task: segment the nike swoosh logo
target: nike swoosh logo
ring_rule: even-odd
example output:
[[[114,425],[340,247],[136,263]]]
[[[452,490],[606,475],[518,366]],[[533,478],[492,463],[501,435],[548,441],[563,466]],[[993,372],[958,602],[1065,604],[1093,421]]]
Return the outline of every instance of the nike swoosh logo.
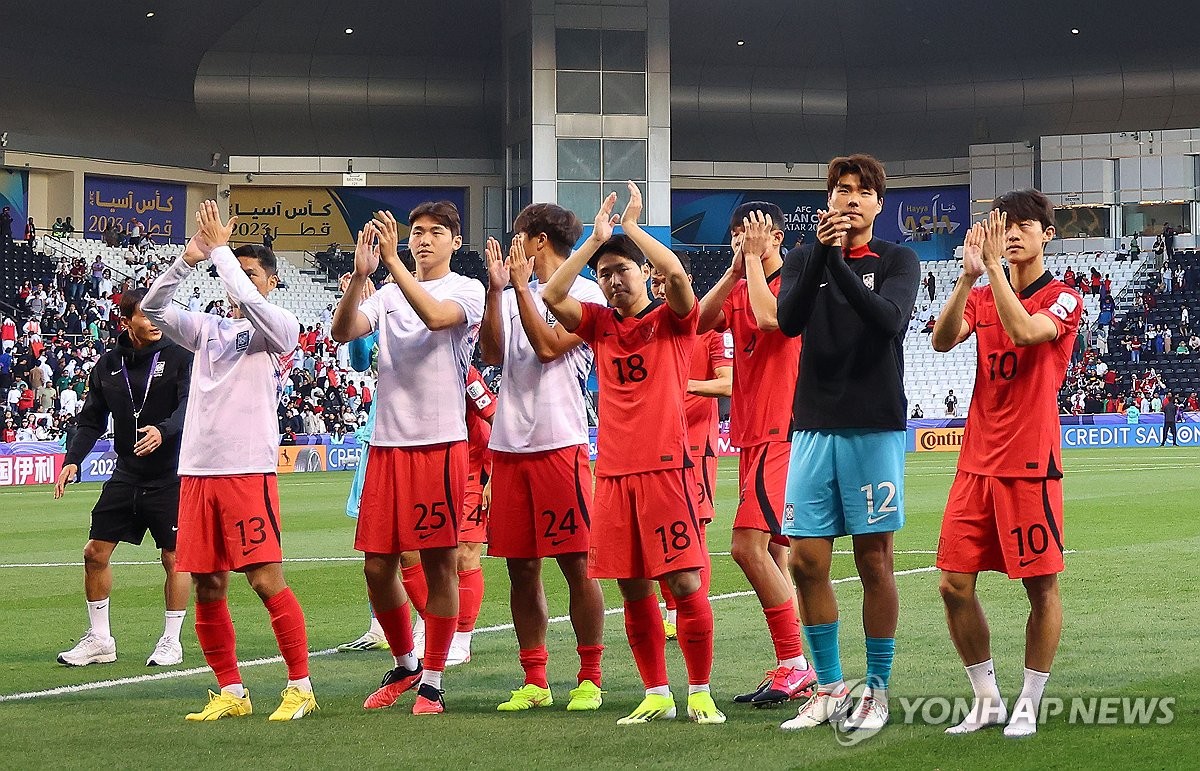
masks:
[[[552,547],[556,547],[565,543],[571,539],[569,538],[564,538],[562,539],[557,539],[552,541],[551,544]]]
[[[680,555],[677,554],[673,556],[664,559],[664,564],[670,564],[677,559]]]
[[[120,374],[121,372],[121,370],[117,370],[110,373],[110,375],[114,376]]]
[[[977,322],[977,327],[981,328],[986,327],[990,327],[996,325],[993,323],[979,322],[978,324]]]
[[[435,532],[430,532],[422,534],[418,536],[419,540],[423,541],[437,534],[436,530]]]
[[[828,282],[824,282],[819,285],[819,288],[822,288],[828,285]]]
[[[1040,555],[1039,557],[1035,557],[1031,559],[1025,560],[1020,560],[1019,565],[1021,567],[1025,567],[1040,559]]]
[[[243,549],[242,554],[243,558],[244,557],[248,556],[257,550],[260,546],[254,546],[248,549]]]
[[[178,527],[177,526],[173,526],[171,529],[173,532],[178,531]]]
[[[877,523],[890,516],[890,512],[875,517],[871,516],[867,516],[867,524],[872,525]]]

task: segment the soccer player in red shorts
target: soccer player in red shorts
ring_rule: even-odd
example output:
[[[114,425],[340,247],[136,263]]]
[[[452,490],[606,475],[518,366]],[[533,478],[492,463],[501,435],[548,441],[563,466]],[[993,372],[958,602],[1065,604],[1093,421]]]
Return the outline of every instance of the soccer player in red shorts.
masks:
[[[713,701],[709,687],[713,650],[713,615],[700,575],[708,560],[691,494],[692,466],[687,454],[687,429],[683,402],[691,353],[695,344],[698,303],[677,256],[638,226],[643,200],[637,185],[629,182],[629,203],[619,220],[625,234],[610,235],[619,218],[611,214],[617,194],[609,194],[598,211],[592,235],[552,276],[544,292],[545,301],[560,323],[592,346],[599,364],[600,422],[594,518],[588,564],[592,578],[616,578],[624,599],[627,636],[646,691],[644,701],[618,725],[635,725],[676,716],[667,676],[664,632],[652,581],[665,577],[678,604],[678,638],[689,676],[688,715],[699,724],[720,724],[726,720]],[[585,263],[593,266],[610,307],[577,301],[568,292]],[[650,300],[645,286],[652,266],[666,277],[666,302]]]
[[[694,466],[693,488],[695,504],[703,535],[715,516],[714,497],[717,476],[718,414],[718,398],[731,396],[733,377],[733,347],[732,334],[709,331],[698,336],[691,360],[684,404],[688,430],[688,454]],[[659,586],[666,604],[665,634],[668,640],[677,639],[677,605],[667,582],[660,579]],[[666,276],[654,270],[651,276],[651,293],[657,299],[666,301]],[[690,257],[684,253],[677,255],[689,281],[693,282]],[[711,575],[711,562],[702,572],[702,591],[707,594]]]
[[[602,673],[604,602],[600,582],[588,576],[587,559],[591,523],[592,491],[585,389],[593,358],[591,349],[550,315],[542,296],[546,283],[568,257],[584,228],[575,214],[555,204],[535,203],[524,208],[514,222],[515,235],[505,260],[498,242],[490,238],[486,247],[489,287],[480,339],[481,356],[490,364],[503,364],[503,378],[492,434],[493,465],[489,555],[505,558],[511,585],[510,604],[524,681],[496,710],[511,713],[554,705],[547,669],[549,660],[546,638],[549,611],[542,581],[542,559],[553,558],[568,587],[570,615],[579,659],[577,686],[569,691],[568,712],[594,711],[603,704]],[[596,283],[577,275],[567,292],[578,301],[604,303],[604,296]]]
[[[156,280],[142,301],[142,312],[171,339],[195,353],[179,461],[181,483],[175,569],[191,573],[196,591],[196,634],[206,660],[215,673],[221,689],[200,712],[187,715],[187,720],[204,721],[252,714],[252,705],[238,669],[234,628],[226,600],[230,571],[242,572],[265,605],[288,672],[288,682],[272,721],[298,719],[318,709],[309,677],[306,629],[303,610],[283,577],[276,471],[278,456],[277,405],[297,347],[299,323],[289,311],[269,303],[265,297],[278,285],[275,256],[266,246],[250,245],[231,251],[227,246],[236,218],[223,225],[215,201],[205,201],[197,217],[201,229],[174,264]],[[210,258],[236,309],[231,319],[181,309],[172,300],[176,288],[201,261]]]
[[[750,201],[734,210],[730,222],[734,251],[732,265],[701,301],[699,329],[729,330],[733,335],[735,363],[730,426],[731,442],[739,448],[739,501],[731,545],[732,557],[745,574],[760,601],[778,662],[754,691],[735,696],[735,701],[761,707],[807,696],[816,683],[816,674],[803,654],[801,631],[792,585],[771,551],[773,538],[780,537],[791,442],[792,406],[801,353],[801,337],[789,337],[779,330],[776,309],[783,264],[781,252],[783,213],[776,204]]]
[[[399,225],[389,212],[380,212],[359,234],[352,279],[332,321],[334,340],[345,342],[379,330],[378,374],[376,415],[354,546],[363,552],[369,599],[395,659],[395,667],[386,674],[380,688],[363,703],[366,709],[389,707],[406,691],[420,683],[412,713],[420,715],[443,713],[442,676],[459,615],[457,559],[458,531],[468,472],[465,380],[483,306],[484,286],[450,270],[450,257],[462,242],[458,209],[449,202],[419,204],[409,215],[409,248],[416,259],[415,276],[398,256]],[[397,573],[404,551],[421,551],[421,566],[428,588],[424,667],[415,656],[409,598]],[[362,287],[382,260],[394,280],[363,302]]]
[[[1080,296],[1045,269],[1043,246],[1055,236],[1053,205],[1040,191],[1023,189],[996,198],[986,222],[975,223],[965,240],[963,270],[931,334],[934,349],[946,353],[975,333],[977,340],[977,368],[958,469],[950,491],[939,540],[937,564],[942,571],[940,588],[952,641],[965,665],[976,699],[966,719],[946,732],[959,735],[1008,721],[1004,734],[1014,738],[1036,733],[1040,701],[1060,639],[1062,624],[1062,608],[1057,577],[1063,569],[1062,469],[1057,394],[1070,359],[1083,306]],[[1024,684],[1010,720],[999,695],[990,648],[990,630],[975,591],[979,571],[997,570],[1023,582],[1031,605],[1026,631]],[[972,288],[984,273],[990,285]],[[1002,258],[1007,261],[1010,275],[1005,275]]]

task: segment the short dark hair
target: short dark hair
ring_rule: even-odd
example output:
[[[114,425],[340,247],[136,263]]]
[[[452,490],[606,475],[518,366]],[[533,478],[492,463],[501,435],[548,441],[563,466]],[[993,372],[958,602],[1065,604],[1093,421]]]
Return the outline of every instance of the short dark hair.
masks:
[[[761,211],[772,219],[773,224],[779,229],[783,229],[784,216],[780,207],[774,203],[762,201],[750,201],[740,205],[732,212],[729,226],[731,231],[742,225],[744,220],[754,211]]]
[[[552,203],[534,203],[525,207],[516,218],[513,229],[528,236],[546,235],[555,251],[558,255],[568,255],[583,234],[583,225],[574,212]]]
[[[1010,221],[1022,222],[1035,220],[1041,223],[1043,230],[1054,226],[1054,208],[1048,197],[1039,190],[1030,188],[1021,190],[1011,191],[996,198],[992,203],[992,210],[998,210],[1007,215]]]
[[[249,257],[257,260],[267,275],[277,275],[278,271],[277,259],[274,253],[271,249],[260,244],[248,244],[237,248],[233,252],[236,257]]]
[[[410,226],[419,218],[425,216],[430,217],[443,226],[450,230],[452,236],[456,237],[461,234],[461,220],[459,212],[455,204],[449,201],[444,200],[436,202],[425,202],[417,206],[410,212],[408,221]]]
[[[119,305],[119,310],[121,318],[130,319],[139,307],[148,290],[143,287],[139,287],[122,293]]]
[[[621,233],[612,236],[599,246],[587,263],[595,271],[600,258],[608,254],[616,254],[630,260],[640,267],[646,264],[646,257],[640,249],[628,235]]]
[[[827,180],[827,192],[831,196],[840,178],[848,174],[856,174],[859,178],[861,186],[873,190],[879,198],[883,199],[886,189],[886,173],[882,164],[879,160],[868,154],[854,154],[835,158],[829,162]]]

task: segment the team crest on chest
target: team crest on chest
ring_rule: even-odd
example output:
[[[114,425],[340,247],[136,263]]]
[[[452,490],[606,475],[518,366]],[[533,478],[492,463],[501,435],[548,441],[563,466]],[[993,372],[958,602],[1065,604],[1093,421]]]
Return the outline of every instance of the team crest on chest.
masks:
[[[151,377],[161,377],[165,370],[165,366],[166,362],[159,361],[156,365],[152,374]]]
[[[556,326],[558,322],[556,317],[548,310],[546,310],[544,316],[545,320],[550,327],[553,328]]]
[[[875,288],[875,273],[871,272],[863,275],[862,278],[865,286],[869,289],[873,291]]]
[[[235,340],[235,350],[241,352],[248,349],[250,340],[250,334],[249,329],[238,333]]]

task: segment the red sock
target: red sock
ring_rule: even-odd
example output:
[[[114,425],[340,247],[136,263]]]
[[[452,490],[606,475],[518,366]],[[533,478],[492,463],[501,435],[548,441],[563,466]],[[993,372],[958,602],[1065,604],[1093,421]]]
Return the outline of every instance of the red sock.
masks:
[[[412,605],[420,616],[424,618],[428,594],[428,588],[422,565],[418,564],[401,568],[402,583]]]
[[[307,637],[304,613],[290,586],[264,602],[269,614],[271,625],[276,637],[279,649],[286,663],[289,680],[299,680],[309,676]]]
[[[602,686],[601,660],[604,649],[604,645],[580,645],[576,647],[580,658],[580,669],[577,676],[579,684],[588,679],[598,686]]]
[[[624,608],[626,633],[635,662],[645,688],[659,687],[669,685],[665,653],[666,636],[658,609],[657,596],[653,594],[633,602],[625,601]],[[710,650],[711,646],[712,625],[710,612],[709,634]],[[680,600],[680,620],[682,621],[683,602]]]
[[[400,656],[414,651],[414,645],[410,603],[406,602],[396,608],[386,611],[375,610],[375,616],[383,630],[393,656]]]
[[[458,572],[459,580],[459,613],[457,627],[458,632],[470,632],[474,629],[481,607],[484,590],[484,577],[482,567],[471,570]]]
[[[235,631],[226,600],[222,599],[216,601],[204,603],[197,602],[195,608],[195,630],[206,661],[214,672],[220,687],[241,683],[236,653],[236,640]]]
[[[704,685],[709,683],[711,675],[713,656],[714,619],[709,598],[703,593],[698,591],[684,597],[677,598],[678,608],[678,639],[687,670],[690,685]]]
[[[677,607],[675,599],[671,592],[667,581],[659,579],[659,583],[660,590],[665,603],[666,610],[676,610]]]
[[[457,617],[446,617],[427,614],[425,618],[426,624],[426,640],[425,657],[422,663],[425,669],[436,672],[444,670],[448,652],[457,624]]]
[[[519,660],[525,674],[525,684],[531,684],[543,688],[548,688],[547,672],[548,654],[546,646],[544,644],[535,648],[519,650]]]
[[[777,606],[763,609],[774,646],[777,658],[780,661],[796,658],[803,655],[803,648],[800,622],[794,604],[789,600]]]

